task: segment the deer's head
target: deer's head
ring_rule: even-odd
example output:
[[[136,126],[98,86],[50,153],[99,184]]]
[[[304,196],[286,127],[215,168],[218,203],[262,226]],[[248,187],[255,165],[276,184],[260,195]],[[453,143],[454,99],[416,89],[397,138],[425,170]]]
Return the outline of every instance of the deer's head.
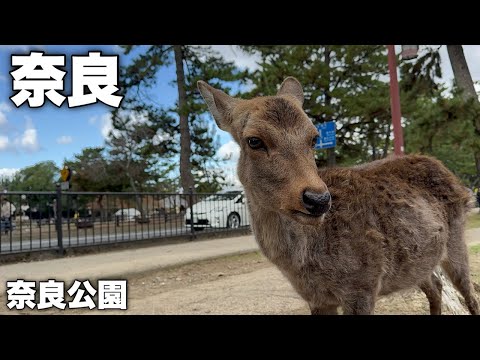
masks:
[[[282,84],[276,96],[259,97],[248,100],[234,98],[202,81],[198,81],[198,87],[210,110],[218,126],[222,129],[230,133],[241,149],[238,167],[238,176],[246,190],[251,203],[265,211],[274,211],[291,218],[303,224],[315,225],[322,221],[323,215],[330,209],[331,201],[327,187],[318,175],[313,148],[318,136],[318,131],[302,109],[304,97],[301,85],[294,77],[288,77]]]

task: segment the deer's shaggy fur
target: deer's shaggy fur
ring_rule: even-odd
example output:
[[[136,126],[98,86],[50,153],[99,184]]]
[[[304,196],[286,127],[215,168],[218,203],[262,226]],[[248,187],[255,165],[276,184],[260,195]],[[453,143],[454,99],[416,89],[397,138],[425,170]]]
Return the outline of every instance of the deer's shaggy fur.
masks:
[[[441,282],[431,274],[437,265],[441,265],[464,298],[471,314],[479,314],[479,309],[470,280],[467,249],[464,240],[464,227],[470,196],[456,177],[437,160],[426,156],[415,155],[389,158],[350,168],[333,168],[317,169],[311,144],[317,130],[302,110],[303,94],[300,84],[293,78],[286,78],[276,96],[242,100],[233,98],[203,82],[199,82],[199,88],[220,128],[229,131],[241,148],[238,170],[240,180],[244,186],[251,215],[252,229],[263,254],[279,268],[298,292],[309,304],[312,314],[335,314],[340,305],[346,314],[372,314],[377,297],[419,285],[429,299],[431,314],[441,314]],[[302,195],[306,188],[319,193],[329,191],[331,196],[331,209],[321,216],[310,216],[302,203]],[[266,147],[259,150],[251,148],[247,140],[253,137],[261,139]]]

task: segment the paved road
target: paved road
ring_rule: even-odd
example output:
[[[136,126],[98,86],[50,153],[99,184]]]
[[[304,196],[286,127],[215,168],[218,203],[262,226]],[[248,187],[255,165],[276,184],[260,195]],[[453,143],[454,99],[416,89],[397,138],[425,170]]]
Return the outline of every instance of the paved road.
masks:
[[[236,315],[258,315],[283,314],[297,312],[308,315],[308,308],[305,302],[295,291],[279,270],[272,266],[267,268],[214,281],[194,285],[154,295],[138,298],[131,298],[127,314],[160,315],[209,314]],[[116,314],[122,314],[122,311],[115,311]]]
[[[470,229],[466,231],[466,240],[469,245],[473,245],[480,244],[480,228],[473,228],[475,229]]]
[[[6,279],[26,277],[30,279],[33,275],[36,279],[61,278],[66,281],[81,278],[118,277],[133,273],[138,273],[184,263],[199,261],[211,258],[239,253],[244,253],[258,250],[258,246],[251,235],[235,237],[191,242],[178,244],[158,245],[137,249],[129,249],[86,255],[32,262],[2,265],[0,267],[0,286],[4,286]],[[467,242],[472,245],[480,243],[480,228],[467,230]]]
[[[40,261],[25,262],[0,266],[0,293],[4,293],[5,281],[19,278],[35,280],[56,279],[66,281],[71,281],[76,279],[123,278],[129,274],[140,273],[154,269],[192,262],[233,254],[245,253],[257,250],[257,244],[252,236],[242,236],[229,238],[191,242],[186,243],[154,246],[137,249],[130,249],[87,255]]]
[[[134,274],[144,273],[171,266],[199,261],[227,255],[252,252],[259,249],[252,235],[231,238],[210,240],[177,244],[152,246],[147,248],[122,250],[96,254],[41,261],[4,265],[0,267],[0,294],[5,294],[6,281],[18,279],[39,280],[53,279],[65,281],[69,283],[76,279],[125,279]],[[218,280],[171,291],[161,294],[131,299],[128,314],[248,314],[293,313],[308,314],[308,308],[277,269],[272,266],[267,268]],[[411,303],[416,305],[414,313],[428,313],[424,295],[417,291],[400,298],[395,303],[389,298],[384,300],[384,308],[391,313],[401,313],[406,310],[400,307],[408,299],[407,313],[412,313]],[[480,228],[467,231],[467,240],[470,245],[480,243]],[[8,311],[0,304],[0,313],[13,313]],[[378,313],[382,313],[381,301]],[[123,312],[108,311],[110,314]]]

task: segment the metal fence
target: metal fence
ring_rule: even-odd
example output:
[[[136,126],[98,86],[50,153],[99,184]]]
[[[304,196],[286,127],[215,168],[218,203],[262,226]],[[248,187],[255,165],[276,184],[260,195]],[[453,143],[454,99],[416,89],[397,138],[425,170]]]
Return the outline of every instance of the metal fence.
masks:
[[[58,249],[62,254],[66,248],[151,239],[160,239],[181,236],[189,236],[193,239],[198,233],[231,231],[249,226],[249,216],[243,192],[237,191],[213,194],[143,193],[126,192],[118,193],[96,192],[62,192],[58,186],[56,192],[0,192],[0,255],[48,249]]]

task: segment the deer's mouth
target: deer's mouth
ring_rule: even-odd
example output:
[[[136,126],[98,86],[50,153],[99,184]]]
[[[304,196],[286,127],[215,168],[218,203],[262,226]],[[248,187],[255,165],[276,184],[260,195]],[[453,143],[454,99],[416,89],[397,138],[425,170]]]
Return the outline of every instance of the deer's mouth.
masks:
[[[292,213],[297,216],[303,216],[309,218],[319,218],[323,216],[325,214],[313,214],[305,213],[301,211],[295,210],[293,210]]]
[[[302,224],[307,225],[311,225],[313,226],[318,225],[323,221],[324,217],[325,214],[310,214],[300,211],[296,210],[292,210],[290,213],[290,217],[294,220]]]

